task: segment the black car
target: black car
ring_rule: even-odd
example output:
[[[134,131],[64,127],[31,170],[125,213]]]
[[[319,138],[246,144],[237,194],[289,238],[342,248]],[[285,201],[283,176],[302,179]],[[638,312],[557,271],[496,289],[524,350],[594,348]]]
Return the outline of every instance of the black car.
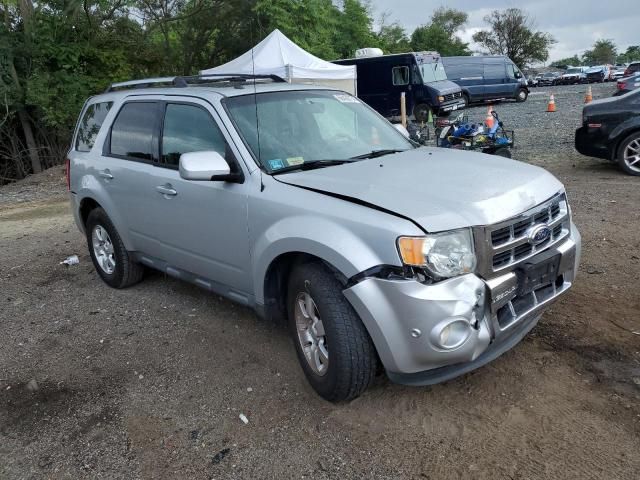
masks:
[[[538,83],[539,86],[556,85],[561,76],[562,75],[558,72],[545,72],[539,80]]]
[[[617,81],[617,90],[614,96],[618,96],[623,95],[640,87],[640,73],[638,73],[629,77],[623,78]]]
[[[583,124],[575,133],[575,146],[577,151],[584,155],[607,159],[618,163],[627,174],[640,176],[640,88],[623,95],[594,101],[583,108]]]

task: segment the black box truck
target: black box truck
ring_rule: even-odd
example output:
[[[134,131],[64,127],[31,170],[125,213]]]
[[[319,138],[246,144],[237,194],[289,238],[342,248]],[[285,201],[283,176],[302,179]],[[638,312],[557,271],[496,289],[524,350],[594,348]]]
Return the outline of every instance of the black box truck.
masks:
[[[341,65],[355,65],[357,69],[357,96],[388,119],[400,116],[400,100],[402,92],[405,92],[407,109],[407,114],[420,122],[427,120],[430,112],[434,115],[446,115],[453,111],[464,108],[464,100],[461,89],[458,85],[448,80],[440,55],[436,52],[415,52],[386,55],[381,55],[377,49],[364,49],[356,52],[360,54],[357,58],[333,61]]]

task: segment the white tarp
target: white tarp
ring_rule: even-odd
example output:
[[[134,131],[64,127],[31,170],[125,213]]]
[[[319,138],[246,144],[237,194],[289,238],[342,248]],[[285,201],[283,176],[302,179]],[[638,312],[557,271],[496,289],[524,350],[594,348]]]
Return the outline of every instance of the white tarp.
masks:
[[[314,56],[297,45],[276,29],[252,49],[232,61],[217,67],[201,71],[201,74],[249,74],[264,75],[275,74],[290,82],[319,84],[340,88],[355,95],[356,67],[337,65]]]

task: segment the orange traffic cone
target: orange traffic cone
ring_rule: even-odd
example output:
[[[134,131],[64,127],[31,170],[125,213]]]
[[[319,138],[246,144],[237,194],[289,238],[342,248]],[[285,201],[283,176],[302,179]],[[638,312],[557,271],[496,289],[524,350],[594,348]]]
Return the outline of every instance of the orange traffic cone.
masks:
[[[590,103],[593,99],[592,93],[592,89],[590,85],[589,85],[586,93],[584,103]]]
[[[554,96],[555,95],[551,94],[548,104],[547,108],[547,112],[555,112],[556,110],[556,108]]]
[[[489,104],[487,112],[487,116],[485,120],[485,124],[490,130],[494,125],[494,118],[492,114],[493,109],[491,104],[490,106]]]

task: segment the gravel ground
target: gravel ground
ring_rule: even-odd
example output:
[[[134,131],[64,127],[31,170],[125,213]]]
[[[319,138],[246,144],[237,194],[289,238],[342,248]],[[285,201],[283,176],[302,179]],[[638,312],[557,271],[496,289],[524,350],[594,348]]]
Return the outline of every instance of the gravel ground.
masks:
[[[292,344],[282,328],[259,321],[250,310],[154,272],[133,288],[118,292],[105,286],[93,270],[84,240],[73,225],[66,202],[61,168],[0,189],[0,405],[0,478],[103,478],[311,478],[636,479],[640,477],[640,335],[640,304],[636,288],[640,265],[639,179],[625,175],[610,163],[584,157],[573,151],[573,131],[579,123],[584,87],[561,87],[556,90],[557,114],[544,113],[550,89],[536,89],[525,104],[504,103],[495,107],[508,128],[515,128],[518,144],[514,157],[546,167],[566,184],[575,219],[583,235],[584,247],[580,276],[573,289],[547,312],[541,322],[521,344],[492,363],[458,379],[434,387],[413,388],[394,385],[383,377],[359,399],[343,405],[326,404],[310,389],[298,365]],[[79,254],[81,264],[67,268],[58,263],[70,254]],[[594,86],[594,97],[608,96],[615,87],[607,84]],[[477,106],[469,114],[481,120],[486,109]],[[246,425],[238,417],[242,413],[249,419]]]

